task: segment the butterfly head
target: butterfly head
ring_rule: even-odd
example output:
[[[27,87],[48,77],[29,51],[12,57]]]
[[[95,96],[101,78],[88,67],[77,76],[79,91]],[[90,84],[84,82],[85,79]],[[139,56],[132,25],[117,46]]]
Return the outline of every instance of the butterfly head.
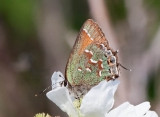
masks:
[[[64,85],[65,78],[64,77],[62,73],[58,71],[59,72],[54,72],[51,79],[52,83],[52,89],[60,86]]]

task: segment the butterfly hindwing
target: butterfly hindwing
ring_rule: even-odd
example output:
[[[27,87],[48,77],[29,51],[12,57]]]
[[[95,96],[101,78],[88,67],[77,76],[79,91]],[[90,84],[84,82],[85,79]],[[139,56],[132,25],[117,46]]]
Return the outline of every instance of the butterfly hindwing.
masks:
[[[109,46],[108,42],[103,33],[99,27],[94,21],[89,19],[89,20],[86,21],[82,27],[75,43],[71,54],[66,67],[66,77],[68,81],[72,86],[79,85],[93,85],[97,84],[108,77],[113,75],[112,71],[114,71],[110,69],[110,55],[107,53],[109,49],[110,54],[113,55],[112,51],[109,47]],[[114,70],[116,66],[117,67],[116,65],[114,68]],[[116,71],[117,73],[117,68]]]

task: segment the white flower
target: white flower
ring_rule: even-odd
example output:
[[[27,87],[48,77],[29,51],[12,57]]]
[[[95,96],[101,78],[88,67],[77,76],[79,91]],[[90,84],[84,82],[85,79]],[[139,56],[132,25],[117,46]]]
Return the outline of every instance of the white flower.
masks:
[[[119,81],[117,80],[107,82],[106,80],[102,81],[96,86],[95,86],[83,97],[80,108],[76,108],[74,101],[75,103],[75,101],[71,95],[69,93],[68,89],[65,87],[60,85],[59,83],[60,81],[60,83],[64,81],[64,78],[61,72],[54,72],[51,79],[52,81],[52,85],[56,85],[57,86],[53,86],[51,91],[50,91],[46,94],[49,99],[56,104],[59,108],[65,112],[71,117],[158,117],[158,116],[154,111],[150,111],[150,106],[149,102],[145,102],[139,105],[135,106],[132,105],[127,102],[124,103],[118,107],[112,110],[110,109],[113,107],[114,101],[114,95],[119,83]]]
[[[144,102],[136,106],[132,105],[128,102],[126,102],[122,104],[118,107],[112,110],[108,113],[107,112],[105,117],[158,117],[158,115],[153,111],[148,110],[150,109],[150,103],[148,102]]]

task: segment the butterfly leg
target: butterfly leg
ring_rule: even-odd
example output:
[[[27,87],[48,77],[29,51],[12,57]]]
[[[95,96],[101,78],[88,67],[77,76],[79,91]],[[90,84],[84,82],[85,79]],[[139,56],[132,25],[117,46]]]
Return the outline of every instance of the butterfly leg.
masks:
[[[113,80],[114,79],[110,76],[109,76],[107,77],[106,78],[107,81]]]

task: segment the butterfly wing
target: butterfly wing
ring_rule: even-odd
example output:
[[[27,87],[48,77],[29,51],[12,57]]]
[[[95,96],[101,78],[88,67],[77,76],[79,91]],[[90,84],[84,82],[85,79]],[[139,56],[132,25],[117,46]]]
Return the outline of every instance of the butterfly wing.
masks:
[[[96,23],[92,20],[90,19],[86,21],[82,27],[75,43],[68,61],[66,68],[66,72],[65,74],[68,81],[72,86],[79,85],[93,85],[97,84],[101,81],[105,79],[107,78],[105,77],[111,76],[110,65],[109,67],[108,61],[109,57],[107,57],[106,52],[108,50],[110,50],[108,42],[100,28],[97,23]],[[112,55],[112,50],[111,53]]]

